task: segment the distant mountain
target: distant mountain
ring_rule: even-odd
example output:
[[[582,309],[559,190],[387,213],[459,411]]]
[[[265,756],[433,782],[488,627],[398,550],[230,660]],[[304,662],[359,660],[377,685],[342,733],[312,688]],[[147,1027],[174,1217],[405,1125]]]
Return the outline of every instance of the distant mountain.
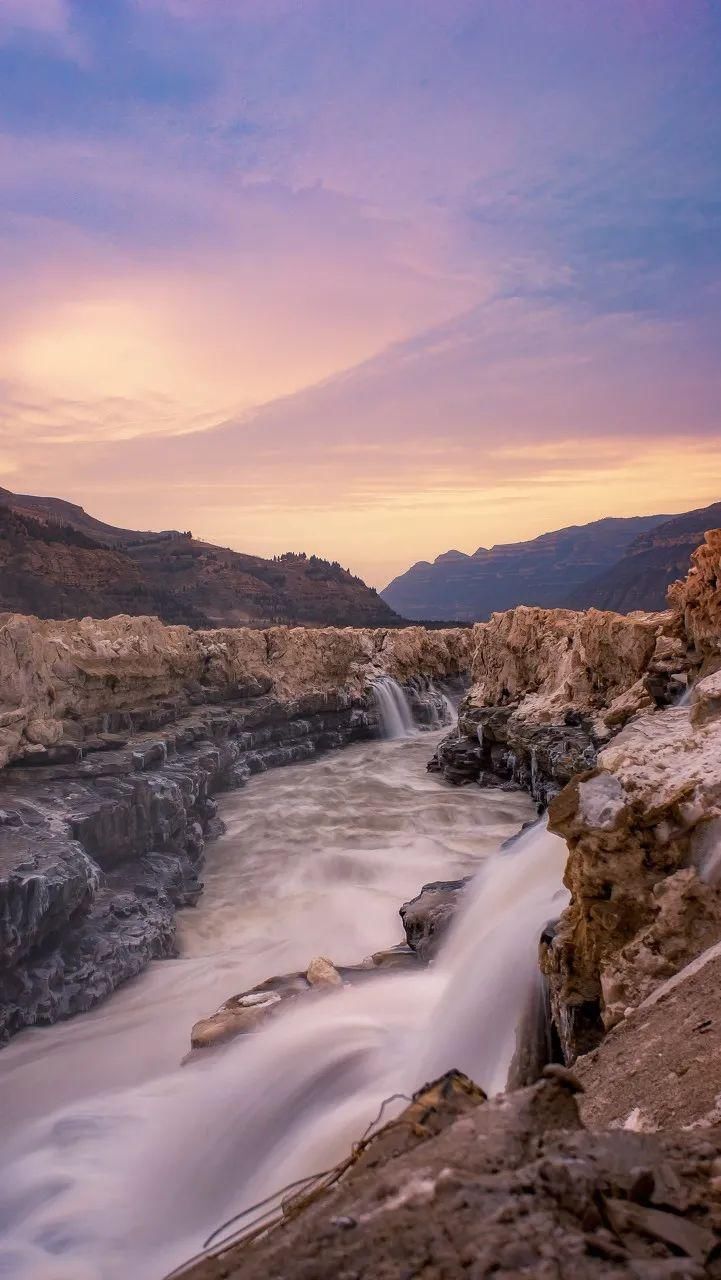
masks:
[[[542,535],[530,541],[498,545],[488,549],[481,547],[472,556],[453,549],[441,555],[432,563],[420,562],[390,583],[380,594],[391,607],[410,619],[485,620],[494,612],[508,609],[520,603],[553,607],[567,604],[575,591],[590,581],[597,580],[621,560],[634,542],[668,520],[668,516],[658,515],[623,519],[605,518],[583,526],[575,526]]]
[[[577,588],[569,594],[567,603],[580,610],[592,607],[624,613],[638,609],[649,610],[664,609],[667,585],[686,574],[691,554],[702,541],[707,530],[721,526],[721,502],[667,520],[636,538],[620,561],[604,573]]]
[[[128,530],[106,524],[87,514],[82,508],[61,499],[19,495],[0,488],[0,611],[31,613],[45,618],[104,617],[119,613],[157,615],[167,622],[194,626],[295,624],[310,625],[395,626],[402,621],[374,590],[339,565],[311,555],[288,553],[274,560],[247,555],[195,539],[190,532],[173,531],[153,532]]]

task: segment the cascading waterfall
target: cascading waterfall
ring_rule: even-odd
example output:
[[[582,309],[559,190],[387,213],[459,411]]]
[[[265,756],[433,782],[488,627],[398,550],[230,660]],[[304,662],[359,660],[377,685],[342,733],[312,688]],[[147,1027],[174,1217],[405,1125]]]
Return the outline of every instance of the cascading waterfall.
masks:
[[[428,687],[427,702],[431,729],[437,729],[455,724],[457,718],[457,710],[448,696],[443,690],[438,688],[431,682]]]
[[[384,739],[392,739],[407,737],[415,731],[413,716],[407,696],[398,682],[388,675],[377,677],[372,686],[372,692],[379,710]]]
[[[454,724],[457,719],[457,709],[450,698],[445,692],[441,691],[441,699],[445,714],[444,723],[448,725]]]
[[[487,860],[470,888],[464,908],[436,964],[429,969],[380,977],[316,1000],[302,1001],[260,1033],[145,1086],[96,1098],[36,1124],[30,1154],[10,1153],[0,1211],[6,1239],[0,1253],[0,1274],[26,1280],[155,1280],[198,1250],[206,1236],[222,1221],[301,1177],[333,1166],[364,1131],[385,1099],[396,1093],[410,1094],[425,1081],[454,1066],[464,1070],[490,1092],[503,1089],[516,1045],[517,1031],[537,975],[537,943],[543,925],[562,910],[567,898],[561,884],[566,845],[538,824]]]
[[[693,684],[688,683],[685,689],[680,696],[675,704],[677,707],[685,707],[691,705],[693,694]]]

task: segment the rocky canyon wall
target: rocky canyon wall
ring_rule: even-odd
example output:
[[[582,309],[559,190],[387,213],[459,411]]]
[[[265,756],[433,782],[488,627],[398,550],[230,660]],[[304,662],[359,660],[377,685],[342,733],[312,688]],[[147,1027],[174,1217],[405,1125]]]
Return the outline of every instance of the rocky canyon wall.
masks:
[[[379,716],[370,686],[383,673],[406,683],[409,700],[418,720],[443,715],[443,697],[431,684],[437,678],[458,678],[469,666],[467,631],[298,629],[192,631],[143,617],[56,623],[6,614],[0,621],[0,734],[4,767],[0,773],[0,1041],[21,1028],[86,1010],[153,959],[174,954],[176,909],[194,903],[201,891],[205,843],[221,830],[215,794],[242,785],[257,771],[312,758],[316,753],[380,734]]]
[[[568,1061],[590,1048],[660,984],[721,938],[721,632],[721,531],[713,530],[694,555],[689,575],[671,588],[667,613],[622,616],[606,613],[518,608],[473,628],[472,687],[460,709],[458,730],[442,743],[429,767],[456,783],[524,785],[549,812],[550,828],[565,838],[570,848],[565,880],[572,897],[568,908],[544,936],[541,963],[549,979],[555,1023]]]
[[[154,618],[121,616],[109,619],[60,622],[8,614],[0,615],[0,767],[19,757],[41,756],[44,749],[79,741],[84,720],[131,711],[170,700],[192,702],[201,696],[230,699],[254,692],[270,692],[284,704],[309,693],[343,690],[350,698],[361,695],[375,675],[388,674],[403,682],[418,674],[432,678],[468,670],[471,634],[464,628],[430,632],[415,626],[403,630],[275,627],[264,631],[247,628],[194,631],[184,626],[166,626]]]
[[[442,744],[432,765],[452,782],[501,780],[526,786],[543,806],[579,772],[594,766],[598,750],[635,714],[673,702],[683,691],[691,663],[688,643],[676,612],[624,616],[591,610],[586,613],[521,606],[472,628],[471,689],[461,708],[458,733]]]
[[[215,794],[270,766],[295,761],[379,732],[370,686],[379,675],[388,674],[408,686],[469,672],[473,686],[461,706],[458,729],[447,738],[430,764],[450,781],[528,787],[540,805],[550,804],[550,824],[568,841],[570,907],[544,937],[542,963],[548,977],[557,1029],[569,1060],[592,1045],[654,987],[721,936],[716,850],[721,840],[721,534],[714,530],[696,554],[689,577],[673,587],[667,613],[627,615],[520,607],[471,628],[443,631],[274,628],[195,632],[142,617],[53,623],[8,614],[0,622],[0,818],[0,953],[3,963],[0,1035],[86,1007],[153,957],[173,953],[174,910],[198,897],[205,840],[218,830]]]
[[[600,752],[595,769],[579,775],[550,803],[550,827],[566,838],[570,850],[565,880],[573,898],[544,947],[542,961],[550,980],[556,1022],[568,1058],[593,1047],[604,1032],[619,1025],[663,983],[721,938],[721,532],[714,529],[694,555],[689,575],[669,590],[674,661],[681,641],[694,680],[688,694],[674,706],[646,709],[641,706],[622,731]]]

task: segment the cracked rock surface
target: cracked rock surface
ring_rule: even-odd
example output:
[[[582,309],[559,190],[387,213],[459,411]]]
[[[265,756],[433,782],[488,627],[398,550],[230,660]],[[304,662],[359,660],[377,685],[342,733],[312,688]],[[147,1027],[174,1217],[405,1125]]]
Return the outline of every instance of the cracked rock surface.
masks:
[[[721,1196],[721,1133],[647,1134],[618,1131],[589,1133],[580,1122],[573,1085],[555,1078],[489,1101],[466,1078],[450,1072],[442,1081],[421,1091],[409,1108],[360,1151],[340,1181],[315,1193],[286,1201],[284,1219],[260,1240],[220,1247],[215,1254],[176,1274],[186,1280],[366,1280],[481,1280],[486,1277],[538,1277],[542,1280],[694,1280],[721,1275]]]

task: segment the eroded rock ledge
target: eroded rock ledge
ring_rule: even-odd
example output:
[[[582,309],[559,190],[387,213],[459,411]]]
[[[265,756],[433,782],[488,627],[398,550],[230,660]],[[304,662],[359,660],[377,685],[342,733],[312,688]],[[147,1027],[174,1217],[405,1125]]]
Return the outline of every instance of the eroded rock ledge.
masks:
[[[670,590],[674,622],[685,641],[696,677],[687,697],[678,705],[644,714],[641,709],[599,756],[596,769],[578,776],[550,805],[550,827],[566,838],[570,851],[565,878],[572,899],[543,950],[542,963],[550,982],[556,1021],[567,1058],[594,1048],[603,1034],[630,1016],[664,982],[721,939],[721,531],[712,531],[694,556],[689,576]]]
[[[385,672],[408,682],[411,704],[421,721],[444,704],[430,682],[435,678],[457,678],[469,660],[464,630],[427,633],[420,627],[401,632],[285,629],[196,633],[141,617],[58,624],[5,615],[0,626],[0,676],[3,693],[0,736],[5,767],[0,778],[0,1041],[24,1026],[53,1021],[88,1008],[154,959],[174,954],[176,908],[193,904],[200,893],[205,842],[220,830],[215,794],[242,785],[256,771],[311,758],[314,754],[379,734],[378,714],[369,689],[375,676]]]
[[[664,980],[721,937],[721,673],[697,681],[689,704],[633,720],[599,756],[597,770],[580,776],[550,804],[550,828],[565,837],[570,848],[565,880],[572,893],[572,903],[563,915],[542,960],[552,985],[557,1022],[569,1057],[592,1046],[603,1030],[612,1027]]]
[[[0,615],[0,767],[17,758],[29,758],[57,747],[67,751],[84,738],[84,727],[89,718],[127,712],[204,694],[207,701],[230,701],[270,690],[283,705],[311,693],[343,692],[351,698],[362,696],[375,675],[387,674],[404,683],[418,676],[433,678],[469,670],[471,651],[471,629],[426,630],[418,626],[401,630],[275,627],[263,631],[246,628],[193,631],[184,626],[166,626],[154,618],[121,616],[105,620],[59,622],[8,614]]]
[[[591,610],[587,613],[520,607],[473,627],[472,687],[460,709],[458,731],[443,742],[429,766],[455,784],[505,782],[526,787],[542,806],[577,774],[594,766],[598,751],[633,715],[675,702],[683,691],[696,656],[677,613],[622,616]]]

